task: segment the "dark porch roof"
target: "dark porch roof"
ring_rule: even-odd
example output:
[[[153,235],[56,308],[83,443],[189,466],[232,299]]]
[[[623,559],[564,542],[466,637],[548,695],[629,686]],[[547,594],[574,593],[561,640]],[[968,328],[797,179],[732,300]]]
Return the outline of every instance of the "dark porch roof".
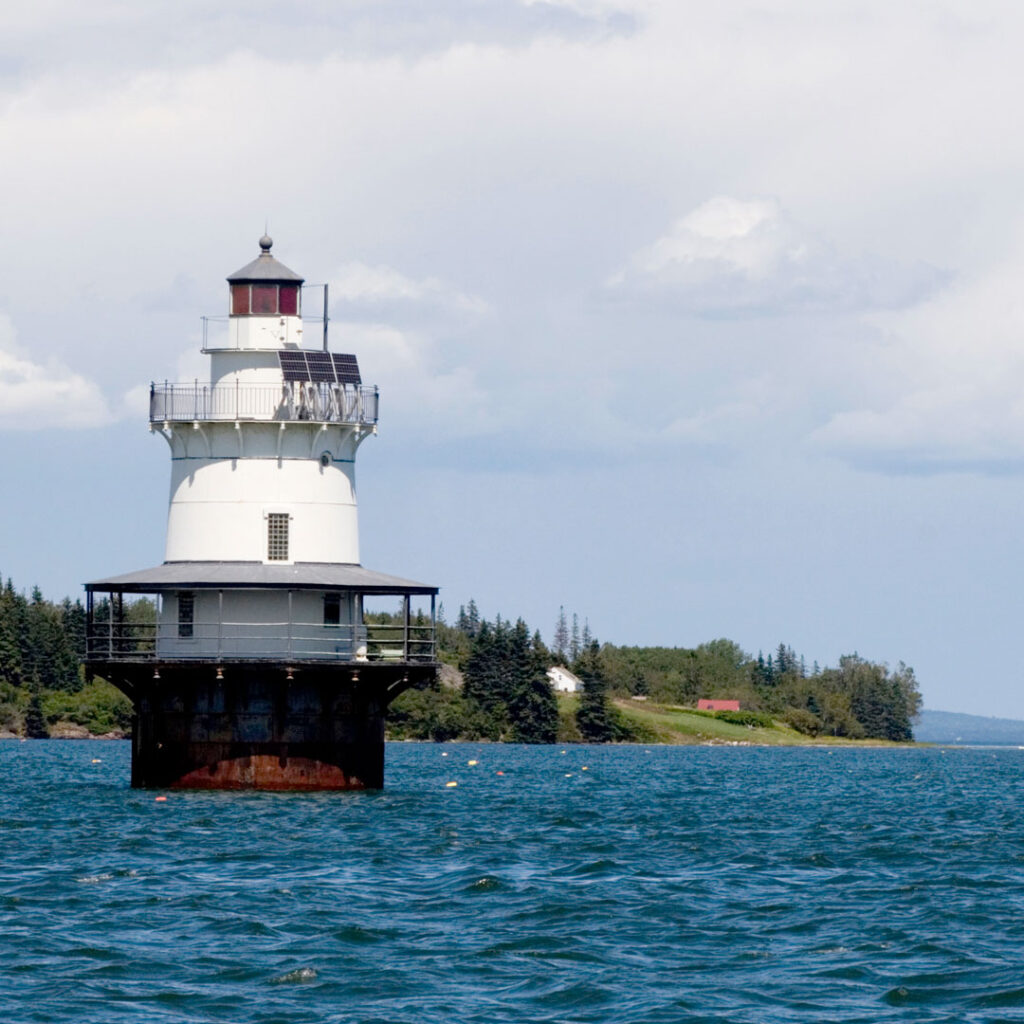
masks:
[[[167,562],[155,567],[85,583],[85,591],[153,593],[165,590],[188,589],[286,589],[351,590],[366,594],[417,594],[432,595],[438,593],[437,587],[376,572],[355,564],[321,563],[272,564],[253,562],[210,562]]]

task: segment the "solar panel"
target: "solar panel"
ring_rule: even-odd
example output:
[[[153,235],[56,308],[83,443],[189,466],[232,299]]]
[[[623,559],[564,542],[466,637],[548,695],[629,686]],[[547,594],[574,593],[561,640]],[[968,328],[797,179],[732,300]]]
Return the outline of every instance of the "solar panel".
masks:
[[[296,382],[304,382],[310,380],[309,372],[304,352],[298,351],[279,351],[279,360],[285,381]]]
[[[344,385],[361,385],[361,377],[356,355],[304,350],[282,350],[277,353],[285,382],[307,382],[340,383]]]
[[[333,363],[330,353],[319,351],[309,351],[305,353],[309,371],[309,379],[314,382],[322,382],[335,383],[336,377]]]
[[[356,357],[354,355],[333,353],[332,356],[338,383],[357,385],[361,384],[361,378]]]

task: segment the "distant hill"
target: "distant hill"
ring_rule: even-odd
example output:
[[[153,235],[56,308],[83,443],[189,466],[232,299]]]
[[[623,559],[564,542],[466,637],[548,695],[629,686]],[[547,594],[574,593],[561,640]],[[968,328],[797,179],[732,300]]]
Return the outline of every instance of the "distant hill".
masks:
[[[988,745],[1015,745],[1024,746],[1024,721],[941,711],[924,710],[920,714],[919,720],[914,726],[914,739],[919,742]]]

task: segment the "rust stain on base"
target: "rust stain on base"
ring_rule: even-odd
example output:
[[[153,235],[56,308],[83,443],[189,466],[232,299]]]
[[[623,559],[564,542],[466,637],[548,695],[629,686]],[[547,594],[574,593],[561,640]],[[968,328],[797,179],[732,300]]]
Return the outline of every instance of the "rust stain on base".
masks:
[[[252,789],[285,791],[350,790],[367,788],[364,782],[356,777],[346,775],[338,765],[304,757],[281,757],[270,755],[252,755],[223,760],[191,771],[171,784],[171,788],[204,789]]]

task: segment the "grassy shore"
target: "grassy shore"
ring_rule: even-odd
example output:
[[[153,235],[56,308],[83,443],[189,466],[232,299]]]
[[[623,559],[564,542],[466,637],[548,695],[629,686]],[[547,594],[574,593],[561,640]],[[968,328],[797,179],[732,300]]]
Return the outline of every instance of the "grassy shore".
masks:
[[[723,744],[798,746],[822,745],[851,746],[903,746],[907,745],[881,740],[854,740],[823,735],[812,737],[797,731],[777,719],[770,728],[733,724],[686,708],[617,698],[613,703],[618,712],[642,742],[677,745]],[[574,695],[559,695],[560,715],[563,721],[574,713],[577,699]]]

